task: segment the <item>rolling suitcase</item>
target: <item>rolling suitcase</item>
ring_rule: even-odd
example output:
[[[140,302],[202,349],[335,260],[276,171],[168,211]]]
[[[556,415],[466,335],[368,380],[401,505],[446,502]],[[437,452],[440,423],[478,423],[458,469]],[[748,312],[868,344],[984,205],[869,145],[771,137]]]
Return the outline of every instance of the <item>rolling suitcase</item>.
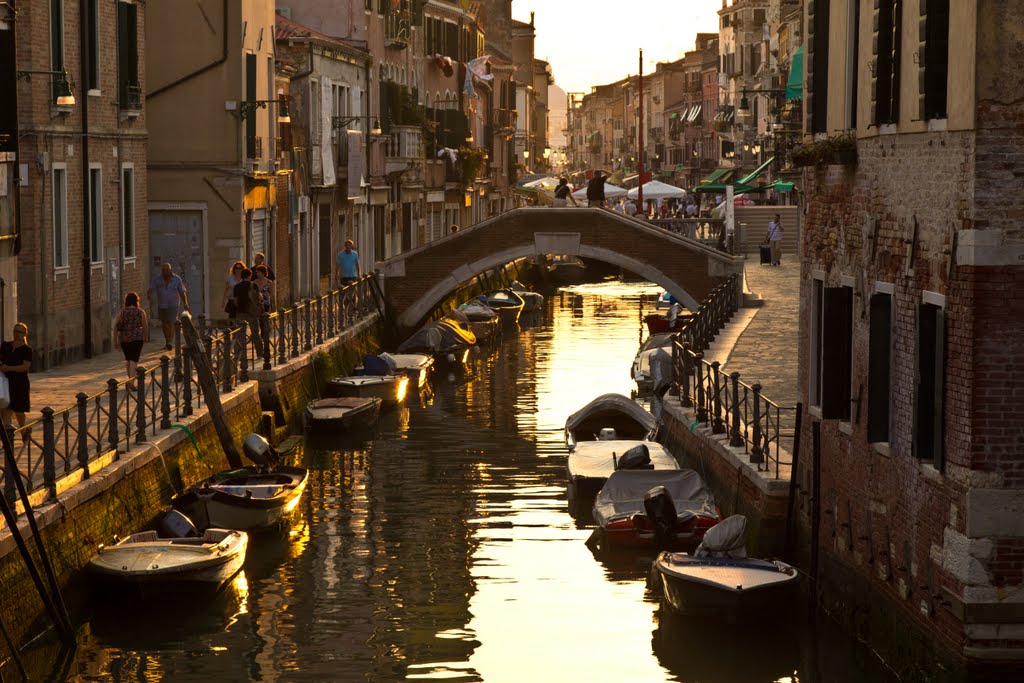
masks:
[[[772,261],[771,260],[771,247],[768,245],[760,245],[759,249],[760,257],[760,265],[770,265]]]

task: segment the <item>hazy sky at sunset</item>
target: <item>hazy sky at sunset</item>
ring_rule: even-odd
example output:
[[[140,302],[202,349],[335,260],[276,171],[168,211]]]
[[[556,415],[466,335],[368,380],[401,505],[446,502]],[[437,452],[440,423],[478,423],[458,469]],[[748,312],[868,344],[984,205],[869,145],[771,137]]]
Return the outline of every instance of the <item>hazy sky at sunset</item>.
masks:
[[[717,10],[721,8],[721,0],[513,0],[512,11],[514,19],[528,22],[531,10],[536,13],[536,57],[550,61],[556,82],[563,90],[589,92],[591,86],[611,82],[638,71],[638,49],[644,48],[644,73],[651,71],[657,62],[676,60],[693,47],[696,32],[717,32]]]

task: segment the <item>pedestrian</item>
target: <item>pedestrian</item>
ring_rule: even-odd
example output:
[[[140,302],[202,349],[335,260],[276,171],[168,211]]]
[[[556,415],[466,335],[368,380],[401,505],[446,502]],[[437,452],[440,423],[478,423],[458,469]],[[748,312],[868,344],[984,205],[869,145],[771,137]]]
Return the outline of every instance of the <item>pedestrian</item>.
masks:
[[[269,280],[276,281],[276,277],[274,271],[266,262],[266,258],[264,252],[257,252],[254,256],[254,265],[249,269],[255,271],[256,268],[261,265],[265,265],[267,269],[267,276]]]
[[[770,246],[771,252],[771,265],[776,266],[781,265],[781,243],[783,235],[783,228],[780,214],[774,214],[774,220],[769,222],[768,228],[768,232],[764,241]]]
[[[337,254],[336,258],[337,274],[339,279],[340,287],[344,287],[354,283],[360,278],[360,268],[359,264],[358,253],[354,248],[354,241],[350,239],[345,241],[343,250]]]
[[[139,307],[140,299],[136,292],[129,292],[125,298],[123,307],[116,318],[114,324],[115,333],[125,359],[127,376],[129,380],[134,378],[144,343],[150,340],[149,320],[145,310]]]
[[[237,309],[236,318],[241,323],[246,323],[258,356],[263,356],[262,338],[257,321],[262,312],[260,293],[256,283],[252,281],[252,271],[246,267],[242,272],[242,279],[235,287],[233,293]]]
[[[697,216],[698,212],[698,208],[694,201],[692,197],[691,197],[689,202],[685,208],[685,213],[687,218],[693,218]]]
[[[269,313],[273,307],[273,302],[274,282],[269,279],[269,267],[263,264],[257,266],[252,270],[253,274],[253,282],[257,286],[260,296],[260,303],[262,312]]]
[[[637,208],[636,204],[634,200],[626,199],[624,202],[624,210],[626,215],[631,217],[635,217],[637,213]]]
[[[608,178],[603,175],[603,171],[599,169],[594,171],[592,179],[588,182],[587,191],[588,206],[593,207],[603,207],[605,200],[605,184]]]
[[[228,316],[229,322],[233,322],[236,316],[237,310],[233,295],[234,287],[241,279],[241,274],[245,267],[244,261],[236,260],[232,265],[226,280],[224,296],[224,305],[223,310]]]
[[[613,207],[613,211],[619,214],[625,215],[625,206],[623,201],[619,200]]]
[[[572,195],[572,188],[568,183],[568,179],[564,177],[560,179],[559,183],[554,192],[554,198],[553,205],[556,207],[563,207],[567,206],[567,201],[571,201],[574,207],[578,205],[575,199]]]
[[[165,351],[173,348],[174,323],[178,315],[179,304],[183,305],[184,311],[189,311],[189,306],[186,287],[180,276],[174,273],[171,262],[162,263],[161,272],[151,282],[147,295],[148,302],[152,305],[155,291],[158,315],[165,338]]]
[[[3,409],[3,423],[8,432],[12,429],[12,415],[19,428],[26,426],[26,413],[31,412],[30,401],[30,387],[29,374],[33,358],[32,348],[28,345],[28,327],[24,322],[17,322],[13,328],[13,341],[0,344],[0,369],[5,375],[8,381],[10,397],[9,405]],[[22,436],[23,440],[28,440],[28,430]]]

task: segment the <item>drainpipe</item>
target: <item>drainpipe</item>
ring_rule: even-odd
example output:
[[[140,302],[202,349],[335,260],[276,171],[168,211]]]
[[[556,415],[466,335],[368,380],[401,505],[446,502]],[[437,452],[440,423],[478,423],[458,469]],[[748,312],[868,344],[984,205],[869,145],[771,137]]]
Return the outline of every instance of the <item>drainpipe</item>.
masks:
[[[81,89],[82,145],[83,229],[83,296],[84,354],[86,358],[92,358],[91,248],[92,211],[91,204],[89,161],[88,90],[89,78],[89,44],[88,25],[89,3],[80,1],[80,82],[85,86]]]

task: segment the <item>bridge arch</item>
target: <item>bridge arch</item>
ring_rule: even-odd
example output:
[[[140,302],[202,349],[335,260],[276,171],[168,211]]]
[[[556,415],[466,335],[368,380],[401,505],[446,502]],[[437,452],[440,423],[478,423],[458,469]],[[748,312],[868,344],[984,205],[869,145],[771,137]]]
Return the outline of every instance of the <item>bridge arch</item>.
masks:
[[[548,254],[563,254],[599,260],[622,267],[666,289],[692,310],[720,283],[743,268],[743,258],[722,253],[700,242],[668,231],[645,222],[598,208],[523,208],[508,212],[380,263],[385,297],[401,328],[409,330],[419,324],[450,294],[477,275],[517,259]]]

